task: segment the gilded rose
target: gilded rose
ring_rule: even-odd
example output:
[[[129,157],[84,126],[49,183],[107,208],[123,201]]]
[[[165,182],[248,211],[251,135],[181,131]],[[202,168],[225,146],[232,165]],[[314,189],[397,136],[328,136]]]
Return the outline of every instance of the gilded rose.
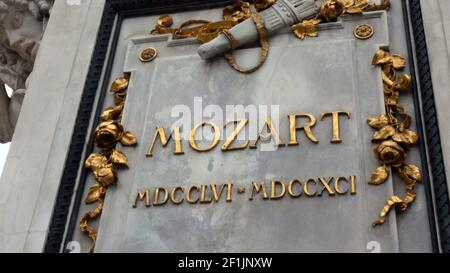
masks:
[[[395,142],[390,140],[389,141],[385,141],[376,147],[374,151],[376,155],[378,160],[388,165],[392,165],[395,166],[400,164],[404,161],[405,157],[405,153],[404,149]]]
[[[339,2],[335,0],[326,0],[322,5],[320,9],[320,16],[326,21],[332,22],[336,21],[339,16],[343,14],[344,10],[344,9],[343,5]]]
[[[96,141],[99,147],[102,148],[109,148],[114,147],[116,143],[120,140],[121,137],[123,132],[123,128],[118,122],[114,121],[105,121],[107,122],[103,122],[97,127],[96,132]]]

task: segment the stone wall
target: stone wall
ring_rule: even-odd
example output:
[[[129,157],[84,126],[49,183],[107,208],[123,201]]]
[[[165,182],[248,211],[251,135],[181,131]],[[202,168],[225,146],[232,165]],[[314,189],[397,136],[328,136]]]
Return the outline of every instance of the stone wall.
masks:
[[[15,132],[14,138],[0,183],[0,252],[42,252],[43,250],[67,154],[78,109],[93,51],[104,6],[105,0],[91,0],[69,1],[61,0],[56,2],[35,63],[35,67]],[[61,27],[69,30],[65,32]]]
[[[450,122],[447,121],[450,116],[450,109],[449,105],[450,99],[450,1],[444,0],[421,0],[421,4],[425,31],[426,36],[431,73],[438,118],[439,122],[439,126],[445,166],[447,173],[447,181],[450,189],[450,179],[449,175],[450,169],[450,137]]]

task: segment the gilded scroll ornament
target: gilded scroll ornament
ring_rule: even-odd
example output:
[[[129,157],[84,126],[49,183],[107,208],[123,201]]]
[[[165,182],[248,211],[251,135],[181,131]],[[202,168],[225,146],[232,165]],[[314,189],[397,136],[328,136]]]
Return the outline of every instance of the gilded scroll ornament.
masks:
[[[93,242],[90,252],[94,251],[97,234],[97,230],[88,223],[101,215],[103,208],[104,200],[108,187],[117,183],[117,170],[121,167],[128,167],[128,160],[127,155],[116,149],[117,143],[121,143],[124,146],[131,146],[137,144],[137,138],[130,131],[125,131],[121,123],[121,118],[129,82],[129,78],[125,76],[115,80],[111,86],[111,91],[114,95],[115,105],[106,108],[100,117],[102,121],[97,127],[95,133],[95,140],[100,152],[92,153],[85,162],[85,167],[91,170],[96,180],[96,184],[91,187],[85,200],[86,204],[98,203],[95,209],[86,213],[80,221],[80,228]]]
[[[381,67],[384,90],[384,96],[386,113],[367,120],[368,125],[376,130],[373,136],[373,142],[378,143],[374,150],[375,156],[382,165],[373,171],[369,184],[378,185],[385,183],[390,175],[390,168],[406,183],[406,196],[402,199],[396,195],[390,197],[381,211],[379,219],[373,222],[374,226],[383,224],[390,210],[394,207],[401,211],[406,211],[410,204],[415,200],[416,196],[414,189],[417,183],[421,182],[422,176],[419,167],[406,163],[407,153],[410,147],[418,143],[418,137],[417,133],[409,129],[411,122],[411,118],[399,103],[400,95],[408,92],[411,86],[411,77],[406,74],[397,75],[397,72],[404,69],[406,65],[406,60],[400,55],[392,54],[388,51],[380,49],[375,53],[372,64]]]

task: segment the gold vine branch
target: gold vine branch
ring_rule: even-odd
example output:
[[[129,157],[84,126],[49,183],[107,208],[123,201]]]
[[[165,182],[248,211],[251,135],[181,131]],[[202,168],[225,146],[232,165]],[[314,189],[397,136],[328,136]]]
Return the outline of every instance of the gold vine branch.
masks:
[[[317,25],[321,23],[334,22],[338,19],[339,16],[346,14],[361,14],[365,12],[381,10],[388,10],[390,7],[390,0],[384,0],[379,4],[370,4],[368,0],[325,0],[322,4],[318,14],[314,17],[310,19],[304,20],[301,22],[292,26],[292,30],[298,38],[303,39],[308,36],[311,37],[318,37]]]
[[[91,187],[85,200],[86,204],[98,203],[95,209],[86,213],[81,219],[79,224],[81,231],[85,233],[92,241],[92,245],[90,252],[94,252],[97,235],[97,230],[88,223],[101,215],[103,208],[105,196],[109,186],[116,184],[117,180],[117,169],[121,167],[128,167],[128,158],[124,153],[116,149],[118,141],[124,146],[131,146],[137,144],[137,140],[134,134],[128,131],[125,131],[121,123],[122,114],[127,94],[129,79],[128,75],[116,79],[113,83],[110,90],[114,95],[114,99],[115,105],[106,108],[100,117],[102,121],[95,130],[95,140],[100,152],[92,153],[85,162],[85,167],[91,170],[94,175],[97,183]]]
[[[368,125],[377,130],[373,136],[373,142],[380,143],[373,149],[377,159],[383,165],[374,170],[369,184],[378,185],[385,183],[390,175],[389,167],[396,172],[406,185],[406,195],[403,199],[396,195],[391,196],[387,201],[380,213],[380,218],[372,223],[374,226],[384,224],[389,211],[394,207],[402,212],[406,211],[410,204],[415,200],[416,196],[414,189],[417,183],[421,182],[422,176],[419,167],[409,164],[405,162],[410,146],[418,143],[418,137],[417,133],[409,129],[411,124],[411,117],[405,111],[404,107],[399,104],[399,96],[408,92],[411,87],[411,77],[406,74],[397,75],[397,72],[403,70],[406,65],[406,61],[402,56],[380,49],[375,53],[372,64],[381,67],[384,90],[384,97],[386,110],[386,114],[381,115],[368,119]]]

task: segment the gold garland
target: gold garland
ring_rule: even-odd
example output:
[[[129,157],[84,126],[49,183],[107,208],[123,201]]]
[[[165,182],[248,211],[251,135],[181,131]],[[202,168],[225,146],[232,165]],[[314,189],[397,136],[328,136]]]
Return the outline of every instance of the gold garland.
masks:
[[[172,29],[173,19],[171,15],[164,15],[159,18],[154,28],[150,32],[150,34],[165,34],[169,33],[173,35],[173,39],[196,38],[199,42],[204,43],[209,42],[220,34],[223,30],[227,30],[250,17],[252,13],[250,3],[241,0],[237,0],[235,3],[224,8],[222,21],[212,22],[205,20],[189,20],[183,23],[178,27]],[[338,17],[344,14],[360,14],[364,12],[383,10],[389,10],[390,6],[390,0],[382,0],[381,4],[369,4],[369,0],[325,0],[322,4],[318,14],[311,19],[306,19],[299,23],[292,26],[292,30],[298,38],[303,39],[307,36],[315,37],[318,36],[317,25],[321,23],[332,22],[336,21]],[[255,10],[258,12],[267,8],[274,4],[277,0],[253,0]]]
[[[104,200],[108,187],[117,183],[117,167],[127,167],[128,163],[128,158],[123,152],[116,150],[116,146],[119,141],[124,146],[131,146],[137,144],[137,139],[133,133],[125,131],[121,123],[122,113],[128,89],[129,78],[126,74],[124,77],[119,78],[114,81],[111,87],[111,91],[114,95],[115,105],[106,108],[100,117],[102,121],[96,129],[95,134],[96,145],[101,150],[97,153],[92,153],[85,162],[85,167],[91,170],[96,179],[96,184],[91,187],[85,200],[85,204],[90,204],[97,203],[97,207],[93,210],[86,213],[81,219],[79,224],[81,231],[85,233],[93,242],[90,252],[94,251],[97,235],[97,230],[93,227],[89,225],[89,221],[93,220],[100,216],[103,209]]]
[[[149,33],[153,35],[158,34],[172,34],[173,39],[196,38],[201,43],[205,43],[210,41],[216,37],[225,30],[227,30],[239,23],[251,17],[252,13],[250,3],[244,1],[238,0],[233,4],[225,7],[222,12],[223,20],[221,21],[212,22],[205,20],[197,20],[191,19],[184,22],[178,27],[173,28],[173,19],[171,15],[163,15],[158,19],[154,28]],[[273,4],[276,1],[270,0],[263,1],[255,1],[255,8],[259,11],[262,7],[266,8]]]
[[[225,58],[231,67],[237,71],[243,73],[248,74],[252,73],[261,67],[267,58],[269,53],[269,49],[268,34],[264,24],[264,21],[259,13],[252,13],[251,16],[256,26],[260,40],[261,50],[260,56],[258,64],[251,68],[243,68],[239,65],[231,52],[224,53]],[[223,32],[230,41],[232,45],[235,43],[234,39],[228,31],[227,29]]]
[[[230,53],[225,53],[225,58],[232,68],[242,73],[251,73],[257,70],[264,62],[268,56],[269,46],[267,31],[265,29],[263,20],[258,20],[258,12],[269,7],[274,4],[277,0],[256,0],[252,1],[256,12],[252,12],[252,8],[249,2],[238,0],[233,4],[225,7],[222,13],[223,21],[212,22],[205,20],[187,20],[178,27],[173,27],[173,19],[171,15],[163,15],[158,19],[154,28],[150,32],[150,34],[172,34],[173,39],[195,38],[201,43],[205,43],[210,41],[223,32],[232,44],[234,40],[228,30],[237,24],[249,18],[253,18],[258,29],[259,37],[262,48],[261,57],[258,64],[254,67],[249,69],[245,69],[239,66],[236,61]],[[390,9],[390,0],[382,0],[381,5],[369,4],[369,0],[325,0],[322,4],[320,10],[314,18],[305,20],[292,26],[292,30],[298,38],[303,39],[307,36],[314,37],[318,36],[317,25],[324,22],[329,22],[336,21],[339,16],[345,14],[359,14],[367,11],[386,10]]]
[[[253,12],[250,3],[241,0],[237,0],[234,4],[225,7],[222,12],[223,20],[215,22],[210,22],[206,20],[189,20],[183,23],[178,28],[172,28],[173,22],[173,18],[169,15],[164,15],[159,18],[154,29],[150,31],[150,34],[172,34],[173,39],[195,38],[201,43],[205,43],[210,41],[222,33],[229,39],[231,44],[235,47],[236,45],[234,38],[228,30],[237,24],[249,18],[252,18],[257,28],[261,46],[261,53],[259,61],[257,65],[251,68],[242,68],[237,62],[231,53],[225,53],[225,57],[230,66],[237,71],[246,74],[256,71],[265,61],[269,52],[268,34],[261,16],[258,12],[269,7],[274,4],[277,0],[253,0],[254,8],[257,12]]]
[[[344,14],[361,14],[365,12],[380,10],[388,10],[390,7],[390,0],[383,0],[380,5],[373,4],[369,4],[369,0],[325,0],[322,4],[320,9],[317,15],[311,19],[306,19],[299,23],[292,26],[292,30],[297,38],[303,39],[308,36],[311,37],[318,37],[317,25],[321,23],[334,22],[338,19],[338,17]]]
[[[386,114],[371,118],[367,121],[369,126],[377,130],[373,136],[373,142],[381,142],[375,147],[374,152],[378,160],[382,165],[373,171],[369,184],[378,185],[385,183],[390,175],[389,167],[399,175],[406,185],[406,196],[402,199],[396,195],[390,197],[380,213],[380,218],[372,223],[374,226],[383,224],[390,210],[394,207],[402,212],[406,211],[410,204],[415,200],[416,196],[414,189],[417,183],[421,182],[422,178],[421,172],[418,166],[405,163],[406,156],[410,146],[418,143],[418,136],[416,132],[409,130],[411,123],[411,117],[405,111],[404,107],[399,104],[399,99],[400,95],[408,92],[411,87],[411,77],[406,74],[397,75],[397,71],[403,70],[406,65],[405,59],[401,55],[392,54],[385,50],[380,49],[375,54],[372,63],[374,65],[381,66],[384,89],[384,97],[386,109]]]

